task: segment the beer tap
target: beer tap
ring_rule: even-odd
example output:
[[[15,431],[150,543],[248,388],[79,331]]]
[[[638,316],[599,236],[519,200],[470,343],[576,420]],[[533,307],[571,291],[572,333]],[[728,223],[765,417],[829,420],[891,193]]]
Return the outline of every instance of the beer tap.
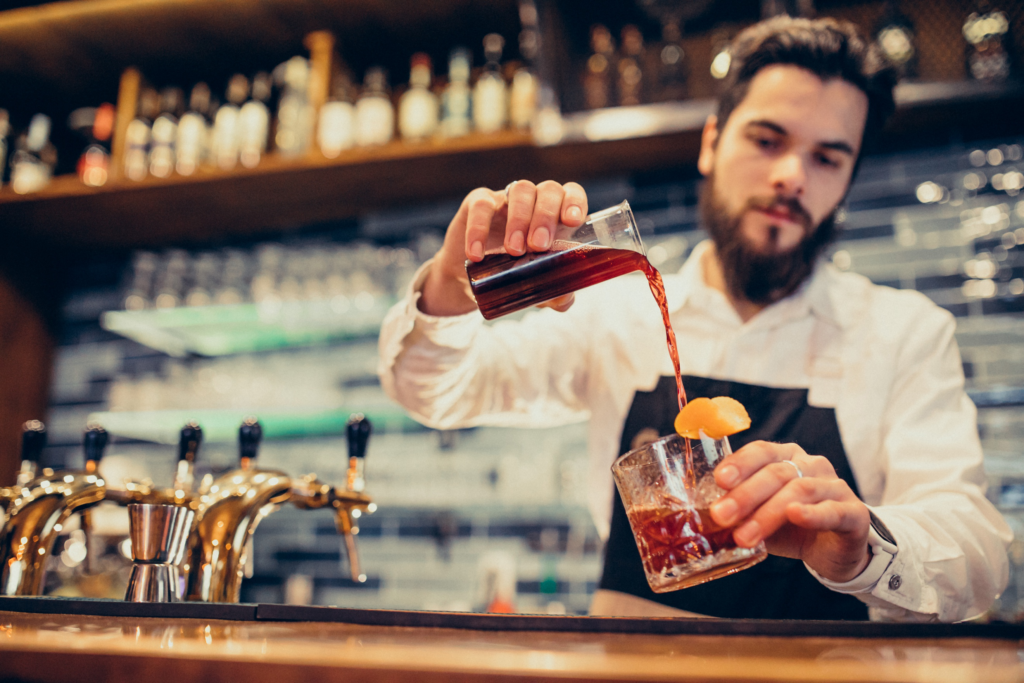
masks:
[[[248,558],[251,539],[260,521],[288,501],[300,509],[317,509],[331,506],[337,510],[339,528],[349,539],[357,527],[351,521],[364,510],[371,511],[375,508],[369,497],[360,491],[333,487],[320,481],[312,474],[299,478],[292,478],[283,471],[258,467],[256,463],[263,429],[255,417],[245,419],[239,430],[239,468],[223,474],[202,490],[198,500],[195,530],[190,540],[186,566],[187,576],[186,599],[192,601],[223,602],[238,602],[240,595],[241,583]],[[349,547],[351,564],[358,569],[358,559],[353,542]]]
[[[87,510],[105,500],[123,505],[133,502],[147,502],[155,496],[148,485],[127,482],[123,490],[111,489],[97,470],[107,442],[107,433],[100,425],[90,424],[84,434],[85,470],[64,470],[42,469],[36,477],[20,486],[16,486],[8,510],[8,517],[0,534],[0,595],[41,595],[47,559],[52,552],[54,543],[72,514],[82,513],[82,527],[87,533],[92,529]],[[23,445],[28,443],[27,452],[37,457],[44,438],[26,432],[45,434],[40,425],[28,425],[23,433]],[[32,469],[23,465],[23,472]]]
[[[2,529],[6,522],[8,510],[13,501],[20,496],[21,489],[34,479],[38,470],[38,464],[42,450],[46,442],[46,432],[44,424],[37,420],[29,420],[22,425],[22,450],[21,462],[14,486],[0,488],[0,529]]]
[[[346,426],[346,433],[349,457],[349,463],[346,489],[350,492],[361,493],[365,486],[364,472],[367,447],[372,428],[370,421],[360,412],[351,416]],[[361,515],[363,508],[356,506],[337,505],[336,525],[345,542],[351,578],[356,582],[365,582],[366,576],[362,573],[355,541],[359,528],[356,521]]]
[[[192,502],[195,493],[194,488],[194,466],[203,436],[202,430],[198,423],[190,421],[181,429],[179,441],[179,457],[171,492],[169,496],[174,504],[187,504]]]

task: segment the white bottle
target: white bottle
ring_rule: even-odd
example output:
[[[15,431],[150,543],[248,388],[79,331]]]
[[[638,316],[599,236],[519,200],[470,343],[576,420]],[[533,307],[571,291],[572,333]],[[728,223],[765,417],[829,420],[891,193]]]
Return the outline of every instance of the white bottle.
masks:
[[[388,93],[386,72],[381,67],[373,67],[367,70],[364,82],[364,90],[356,104],[356,144],[362,146],[384,144],[393,139],[395,123],[394,109]]]
[[[450,53],[449,64],[449,81],[442,96],[442,111],[441,132],[444,137],[455,137],[467,134],[471,129],[471,101],[472,95],[469,83],[471,64],[471,53],[465,48],[456,48]]]
[[[409,88],[401,97],[399,105],[399,131],[403,139],[414,140],[421,140],[432,136],[437,130],[439,122],[439,105],[437,96],[430,89],[432,78],[431,60],[426,53],[416,53],[411,60]]]
[[[317,141],[323,155],[328,158],[337,158],[341,152],[354,146],[355,142],[355,107],[351,101],[351,84],[347,76],[341,74],[335,79],[332,89],[331,99],[321,107],[318,122]]]
[[[49,140],[51,125],[50,118],[42,114],[35,114],[31,120],[28,131],[19,141],[18,149],[12,157],[11,182],[12,189],[19,194],[26,194],[40,190],[49,183],[56,160],[56,149]]]
[[[180,112],[182,96],[181,91],[175,88],[168,88],[161,94],[162,106],[162,112],[153,123],[151,134],[151,146],[149,158],[149,173],[156,177],[164,178],[169,177],[175,166],[175,152],[178,124],[178,116]]]
[[[272,86],[270,75],[261,71],[253,78],[251,99],[241,107],[238,118],[239,159],[244,167],[253,168],[257,166],[266,150],[269,131],[270,114],[266,102],[270,99]]]
[[[487,62],[485,70],[476,83],[473,93],[473,119],[475,129],[481,132],[494,132],[502,129],[507,125],[508,107],[507,86],[500,72],[500,61],[504,40],[499,34],[491,33],[484,38],[484,46]]]
[[[177,132],[175,170],[181,175],[188,176],[195,172],[199,165],[205,161],[208,153],[208,143],[210,135],[210,128],[207,116],[210,108],[210,91],[206,83],[198,83],[193,88],[190,96],[189,111],[184,114],[179,122]]]
[[[228,101],[218,109],[214,119],[211,146],[211,156],[215,165],[222,170],[231,170],[237,165],[239,154],[239,127],[238,122],[240,106],[245,100],[248,94],[248,80],[242,74],[236,74],[230,79],[227,90],[226,95]]]
[[[125,137],[126,142],[123,163],[124,174],[129,180],[140,181],[147,177],[149,169],[149,151],[151,139],[151,130],[152,124],[159,112],[159,94],[154,90],[147,88],[140,93],[138,114],[127,126]]]
[[[275,140],[276,147],[282,156],[295,156],[303,154],[312,143],[316,113],[310,103],[308,98],[309,66],[308,61],[299,55],[276,67],[274,74],[275,79],[282,88],[282,92],[278,107]]]

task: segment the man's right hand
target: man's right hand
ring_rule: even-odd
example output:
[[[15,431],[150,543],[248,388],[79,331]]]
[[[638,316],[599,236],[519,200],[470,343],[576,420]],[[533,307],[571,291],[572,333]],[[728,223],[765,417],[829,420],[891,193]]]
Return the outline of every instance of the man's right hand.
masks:
[[[588,212],[587,194],[579,184],[570,182],[564,185],[548,180],[537,185],[521,179],[510,186],[506,203],[506,190],[475,189],[467,195],[447,230],[443,246],[436,255],[424,285],[419,306],[424,313],[437,316],[461,315],[477,308],[470,289],[464,261],[480,262],[485,254],[502,248],[511,255],[520,256],[528,252],[541,252],[550,249],[557,225],[561,223],[569,227],[576,227],[582,224]],[[573,304],[573,294],[568,294],[541,305],[563,311]]]

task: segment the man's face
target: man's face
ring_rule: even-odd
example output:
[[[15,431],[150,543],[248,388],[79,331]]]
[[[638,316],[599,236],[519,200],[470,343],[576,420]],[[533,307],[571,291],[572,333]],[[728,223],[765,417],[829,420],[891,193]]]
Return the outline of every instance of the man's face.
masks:
[[[860,147],[868,110],[867,96],[853,84],[839,79],[822,80],[809,71],[792,65],[773,65],[760,70],[750,82],[746,97],[735,107],[721,131],[713,119],[705,126],[698,168],[708,179],[703,208],[712,234],[721,252],[723,238],[742,253],[736,263],[723,262],[730,287],[737,288],[730,269],[750,260],[761,260],[765,274],[771,275],[773,262],[786,266],[790,260],[805,257],[808,246],[822,222],[831,216],[846,193]],[[761,303],[768,303],[790,293],[800,283],[779,285],[789,291],[777,291]]]

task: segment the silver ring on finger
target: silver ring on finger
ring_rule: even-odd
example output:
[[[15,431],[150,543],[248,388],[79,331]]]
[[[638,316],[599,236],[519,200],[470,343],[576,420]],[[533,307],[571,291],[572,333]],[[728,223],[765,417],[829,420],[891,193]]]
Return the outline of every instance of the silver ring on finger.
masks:
[[[509,200],[509,195],[511,188],[520,180],[516,180],[509,183],[506,187],[504,192],[505,194],[506,204]]]
[[[791,460],[783,460],[779,462],[787,464],[791,466],[796,470],[797,478],[803,478],[804,476],[803,472],[797,464]]]

